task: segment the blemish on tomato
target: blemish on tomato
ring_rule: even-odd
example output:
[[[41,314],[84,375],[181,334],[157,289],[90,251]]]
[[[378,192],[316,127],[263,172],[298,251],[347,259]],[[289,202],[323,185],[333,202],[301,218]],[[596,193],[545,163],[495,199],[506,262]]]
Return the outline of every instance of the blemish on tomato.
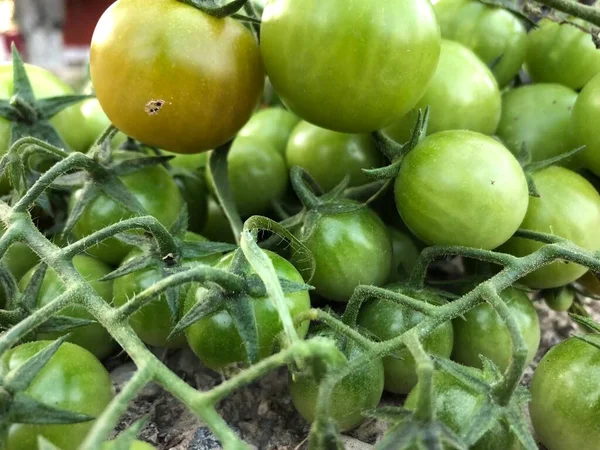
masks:
[[[145,106],[145,112],[149,115],[157,115],[164,105],[166,101],[158,99],[160,100],[150,100]]]

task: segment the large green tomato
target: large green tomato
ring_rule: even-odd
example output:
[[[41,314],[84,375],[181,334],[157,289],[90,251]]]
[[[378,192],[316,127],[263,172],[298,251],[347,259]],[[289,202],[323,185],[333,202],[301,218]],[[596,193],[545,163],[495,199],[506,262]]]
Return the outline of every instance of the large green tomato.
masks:
[[[350,186],[358,186],[373,180],[363,174],[362,169],[368,169],[378,167],[382,164],[383,159],[369,135],[351,134],[340,133],[315,126],[307,122],[301,122],[293,131],[290,137],[285,154],[288,167],[299,166],[305,169],[326,193],[343,180],[346,175],[350,175]]]
[[[459,42],[468,47],[486,64],[490,67],[500,87],[508,85],[518,74],[525,57],[525,48],[527,35],[525,27],[520,19],[510,12],[502,8],[488,5],[472,0],[440,0],[434,7],[442,33],[443,38]]]
[[[113,281],[100,281],[101,278],[109,274],[113,270],[108,266],[95,258],[85,255],[76,255],[73,259],[73,263],[76,269],[103,300],[110,304],[113,300]],[[70,331],[69,341],[80,346],[93,353],[97,358],[102,359],[110,355],[115,348],[115,344],[107,330],[101,325],[96,323],[77,328]],[[37,306],[42,307],[52,302],[65,291],[64,284],[53,269],[48,268],[44,277],[37,300]],[[82,306],[77,305],[63,309],[59,314],[65,316],[86,319],[93,319],[93,315]],[[53,340],[66,333],[36,333],[36,340]],[[32,268],[20,281],[20,289],[24,290],[37,268]]]
[[[427,88],[424,95],[411,112],[385,129],[385,133],[400,143],[407,142],[410,138],[417,120],[418,110],[430,106],[430,116],[428,127],[429,134],[447,130],[469,130],[489,135],[494,134],[499,123],[501,111],[501,97],[496,80],[487,66],[468,48],[457,42],[443,40],[439,63],[434,76]]]
[[[534,82],[559,83],[576,90],[581,88],[600,71],[600,51],[596,48],[591,35],[570,24],[561,24],[549,19],[542,19],[535,28],[530,31],[527,41],[525,67]],[[585,26],[586,22],[575,20],[577,24]]]
[[[529,407],[531,419],[538,437],[548,450],[596,450],[600,439],[600,351],[595,347],[574,337],[572,337],[550,349],[536,368],[531,384],[532,399]]]
[[[235,324],[229,312],[224,309],[194,323],[185,330],[185,336],[190,347],[198,357],[207,367],[216,371],[222,370],[234,364],[247,363],[247,353]],[[269,296],[253,298],[252,303],[258,334],[259,358],[263,359],[271,355],[277,346],[277,339],[282,330],[282,326],[275,305]],[[303,278],[291,263],[273,252],[265,251],[272,263],[279,278],[297,283],[304,283]],[[285,294],[285,301],[292,317],[311,308],[310,299],[307,290]],[[201,301],[208,291],[202,287],[194,286],[189,290],[185,305],[185,311],[189,310],[195,303]],[[228,254],[214,267],[227,270],[231,265],[234,255]],[[298,335],[304,338],[308,330],[308,323],[304,322],[297,329]],[[248,267],[248,274],[252,273],[252,269]]]
[[[333,389],[329,410],[331,417],[337,424],[341,431],[349,430],[359,425],[364,419],[363,412],[374,408],[378,405],[381,398],[384,386],[384,370],[381,361],[371,361],[360,369],[344,377]],[[300,373],[301,374],[291,374],[289,385],[292,402],[300,414],[309,422],[314,421],[319,392],[319,383],[312,375]],[[348,341],[347,346],[338,352],[330,370],[342,369],[350,361],[364,355],[364,351],[355,343]]]
[[[114,397],[114,390],[108,373],[99,361],[88,351],[74,344],[64,343],[41,370],[25,392],[34,399],[53,407],[98,417]],[[77,450],[94,424],[94,421],[76,424],[42,425],[13,424],[9,428],[6,450],[38,450],[38,436],[44,437],[62,450]],[[31,357],[49,345],[51,341],[37,341],[20,345],[6,352],[0,360],[0,375],[5,376],[9,371],[18,367]]]
[[[285,193],[288,185],[288,173],[284,158],[277,150],[264,140],[254,137],[239,136],[234,140],[227,158],[228,162],[228,175],[229,183],[238,212],[243,217],[265,213],[271,206],[273,202],[281,199]],[[208,182],[214,186],[214,182],[210,172],[207,170]]]
[[[518,156],[524,146],[531,153],[532,161],[538,161],[554,157],[574,149],[570,128],[572,108],[577,98],[577,93],[567,87],[557,84],[543,84],[538,84],[523,86],[504,93],[502,100],[502,116],[497,132],[498,136],[512,153]]]
[[[579,159],[583,166],[600,177],[600,136],[595,127],[596,122],[595,118],[600,117],[600,74],[596,76],[586,85],[578,96],[573,109],[571,119],[571,124],[573,135],[576,145],[585,145],[586,149],[579,155]]]
[[[442,422],[460,436],[466,428],[472,424],[478,413],[484,399],[481,394],[467,387],[453,376],[441,370],[434,372],[433,381],[436,418]],[[496,421],[492,426],[469,450],[524,450],[518,438],[504,421]],[[408,409],[412,410],[416,409],[418,398],[418,384],[408,396],[404,405]],[[472,368],[473,375],[481,374],[479,370]]]
[[[98,22],[91,41],[90,71],[97,98],[112,123],[126,134],[144,143],[178,153],[196,153],[215,148],[230,140],[249,119],[259,101],[264,85],[264,72],[257,42],[248,28],[233,18],[215,18],[177,0],[157,0],[149,3],[144,0],[118,0],[106,10]]]
[[[185,346],[185,339],[181,334],[171,340],[167,339],[173,328],[174,323],[171,312],[165,295],[161,295],[157,299],[146,305],[131,316],[129,323],[140,338],[147,344],[159,347],[174,348]],[[150,267],[127,274],[114,280],[114,300],[115,306],[119,307],[125,304],[137,294],[159,282],[164,277],[156,267]],[[181,263],[184,269],[199,264],[213,264],[220,258],[216,255],[193,259],[183,259]],[[201,236],[187,231],[185,240],[193,242],[202,242],[207,240]],[[125,264],[134,258],[139,257],[142,253],[140,249],[133,249],[123,262]],[[180,288],[180,302],[182,307],[190,285],[185,285]]]
[[[166,227],[170,226],[175,222],[183,207],[183,201],[177,185],[165,168],[159,165],[154,165],[121,177],[121,180],[146,210],[148,214],[153,216]],[[73,235],[79,239],[124,219],[134,217],[134,213],[128,211],[121,205],[111,198],[104,194],[99,194],[93,201],[86,206],[83,213],[73,228]],[[99,244],[88,249],[88,253],[109,264],[118,265],[131,249],[128,245],[114,238],[110,238]],[[114,162],[137,157],[130,152],[116,151],[113,155]],[[82,194],[83,190],[77,190],[72,195],[70,203],[71,210],[76,199]]]
[[[487,249],[494,249],[508,240],[519,227],[526,213],[529,199],[528,188],[525,176],[516,158],[497,140],[481,134],[468,131],[448,131],[434,134],[428,137],[405,157],[395,183],[396,206],[404,222],[417,237],[427,243],[437,245],[459,245]]]
[[[335,214],[317,214],[314,221],[309,219],[295,234],[312,253],[315,259],[316,265],[314,276],[311,282],[318,294],[330,300],[347,302],[358,285],[381,285],[386,282],[390,272],[392,256],[392,247],[387,228],[378,216],[366,206],[354,211]],[[307,261],[298,254],[292,254],[292,262],[298,267],[305,270]],[[315,228],[310,229],[312,223]]]
[[[488,303],[482,303],[453,321],[454,331],[454,347],[451,358],[462,364],[482,368],[481,354],[491,360],[503,371],[508,367],[512,354],[512,341],[511,336],[504,322],[494,308]],[[507,288],[500,295],[507,305],[514,319],[527,347],[527,364],[533,360],[539,346],[541,333],[538,315],[531,301],[524,292],[513,288]]]
[[[436,68],[440,49],[440,33],[433,9],[428,0],[380,0],[376,2],[360,0],[272,0],[265,5],[261,28],[261,49],[266,71],[276,91],[287,106],[303,119],[321,127],[345,133],[365,133],[380,129],[405,115],[422,96]]]
[[[253,115],[245,126],[239,131],[238,136],[247,136],[261,139],[277,150],[281,155],[285,154],[287,143],[294,128],[300,120],[298,117],[286,109],[277,107],[270,107],[259,111]]]
[[[533,174],[533,179],[540,194],[539,198],[531,197],[527,213],[520,228],[547,233],[562,237],[583,248],[592,251],[600,250],[600,196],[593,186],[579,174],[557,166],[553,166]],[[521,281],[532,288],[549,288],[558,287],[574,281],[585,273],[589,269],[571,262],[557,261],[525,276]],[[500,249],[516,256],[525,256],[539,249],[543,244],[536,241],[519,238],[512,238]]]
[[[425,318],[424,314],[408,307],[385,299],[369,300],[362,308],[358,318],[358,325],[364,328],[382,341],[393,339],[417,325]],[[384,358],[385,380],[385,389],[393,393],[408,394],[417,382],[417,377],[415,361],[407,347],[391,356]],[[423,345],[427,353],[447,358],[451,355],[453,344],[453,331],[451,322],[446,322],[437,328],[423,340]],[[415,290],[401,284],[397,284],[386,287],[392,291],[409,296],[437,306],[443,305],[445,301],[437,295],[424,291]]]

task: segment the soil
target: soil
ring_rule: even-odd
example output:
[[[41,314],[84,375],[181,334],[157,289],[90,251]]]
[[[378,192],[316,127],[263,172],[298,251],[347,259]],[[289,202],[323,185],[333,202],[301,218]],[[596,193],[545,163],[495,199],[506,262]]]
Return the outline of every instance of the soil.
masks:
[[[294,409],[287,391],[287,371],[283,369],[273,373],[226,399],[218,407],[218,411],[243,439],[259,450],[304,450],[309,427]],[[222,448],[206,426],[168,393],[156,385],[149,385],[130,406],[117,427],[118,432],[144,417],[148,421],[141,433],[140,438],[155,445],[159,450],[214,450]],[[539,351],[536,358],[523,377],[523,383],[528,385],[536,364],[550,347],[579,331],[566,313],[558,313],[548,309],[543,301],[536,301],[543,332]],[[188,349],[160,354],[165,363],[190,384],[201,390],[207,390],[221,382],[221,375],[206,369]],[[347,450],[367,450],[384,434],[386,427],[385,423],[370,420],[344,437]],[[121,357],[108,362],[117,391],[135,371],[135,366]],[[600,302],[586,301],[586,308],[600,321]],[[400,396],[384,395],[383,404],[400,405],[404,399]]]

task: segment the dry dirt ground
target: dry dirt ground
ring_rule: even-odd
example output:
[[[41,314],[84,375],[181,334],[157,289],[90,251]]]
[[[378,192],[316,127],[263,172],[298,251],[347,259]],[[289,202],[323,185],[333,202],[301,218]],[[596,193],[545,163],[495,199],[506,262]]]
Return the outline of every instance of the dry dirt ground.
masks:
[[[294,409],[287,391],[287,371],[283,369],[272,374],[228,398],[219,405],[219,411],[226,421],[235,428],[242,438],[260,450],[302,450],[306,448],[305,440],[309,427]],[[149,385],[131,405],[119,424],[117,432],[142,417],[146,417],[148,421],[141,434],[142,439],[151,443],[161,450],[212,450],[221,448],[212,434],[203,424],[175,399],[156,385]],[[577,331],[573,323],[565,313],[557,313],[549,309],[539,300],[536,304],[543,329],[540,348],[536,359],[523,378],[523,383],[528,383],[535,365],[549,348]],[[168,365],[190,384],[202,390],[209,389],[220,382],[221,376],[203,367],[196,357],[187,349],[160,355]],[[346,438],[346,449],[351,450],[369,449],[385,431],[385,424],[371,420],[352,432]],[[133,364],[118,357],[108,363],[115,386],[119,389],[135,369]],[[391,404],[402,404],[402,396],[384,395],[383,403]],[[596,320],[600,319],[600,303],[589,301],[586,308],[596,314]]]

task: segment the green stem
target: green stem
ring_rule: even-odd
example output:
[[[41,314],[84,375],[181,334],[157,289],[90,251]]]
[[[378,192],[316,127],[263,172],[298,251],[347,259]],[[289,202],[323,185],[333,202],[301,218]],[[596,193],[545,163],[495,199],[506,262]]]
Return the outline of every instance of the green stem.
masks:
[[[406,346],[411,353],[416,363],[416,370],[418,377],[418,385],[417,406],[415,412],[415,417],[419,420],[429,422],[435,419],[435,415],[433,389],[433,379],[434,365],[432,360],[424,349],[416,334],[408,332],[406,336]]]
[[[298,166],[293,166],[290,172],[290,177],[293,189],[304,206],[308,209],[313,209],[321,203],[318,198],[312,190],[310,189],[305,181],[305,177],[309,176],[305,170]]]
[[[16,110],[23,120],[31,124],[35,123],[39,118],[39,116],[34,106],[29,103],[22,98],[18,95],[14,95],[10,100],[10,104],[15,107]]]
[[[535,1],[549,7],[582,19],[588,22],[600,27],[600,10],[593,6],[589,6],[570,0],[537,0]]]

